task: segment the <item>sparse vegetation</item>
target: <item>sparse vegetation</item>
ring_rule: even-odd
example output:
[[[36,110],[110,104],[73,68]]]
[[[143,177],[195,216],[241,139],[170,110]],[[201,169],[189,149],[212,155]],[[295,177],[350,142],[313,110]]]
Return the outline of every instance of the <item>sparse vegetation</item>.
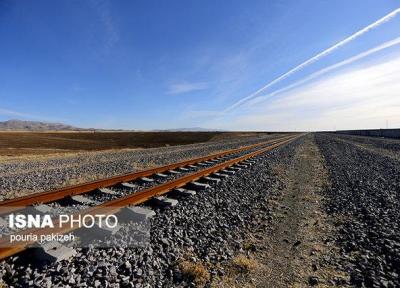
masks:
[[[258,265],[257,261],[249,257],[242,254],[240,254],[234,258],[232,262],[234,267],[238,269],[242,272],[248,273],[255,269],[256,269],[257,265]]]
[[[193,262],[185,260],[179,263],[179,268],[182,273],[183,277],[184,277],[192,281],[197,285],[201,287],[205,285],[210,279],[210,275],[209,273],[202,263],[198,262]]]
[[[252,288],[256,287],[256,286],[252,278],[255,277],[257,278],[259,274],[262,274],[263,269],[263,265],[261,264],[251,256],[247,256],[243,254],[239,254],[231,260],[231,261],[225,268],[226,273],[222,276],[219,276],[213,279],[211,287],[216,288]]]

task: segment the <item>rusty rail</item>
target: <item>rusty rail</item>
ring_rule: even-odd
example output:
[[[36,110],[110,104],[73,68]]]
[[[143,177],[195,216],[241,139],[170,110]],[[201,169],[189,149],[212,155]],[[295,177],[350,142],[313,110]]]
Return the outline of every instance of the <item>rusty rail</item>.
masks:
[[[136,193],[103,203],[99,205],[74,214],[74,216],[92,214],[90,215],[101,214],[114,214],[120,211],[121,209],[130,205],[137,205],[147,201],[154,197],[162,195],[176,188],[180,187],[216,172],[253,157],[272,150],[278,147],[293,141],[302,135],[297,136],[284,137],[287,138],[269,146],[236,158],[224,162],[208,168],[203,169],[179,178],[141,191]],[[0,260],[4,259],[21,252],[25,250],[36,242],[31,241],[27,241],[20,245],[11,247],[4,247],[6,243],[9,243],[10,236],[8,235],[0,239]],[[37,228],[20,231],[14,234],[26,235],[27,234],[33,233],[39,236],[51,233],[67,233],[72,231],[78,229],[77,225],[70,226],[70,224],[59,227],[57,227],[58,221],[54,221],[56,228]]]
[[[228,155],[244,151],[261,146],[277,142],[283,139],[287,139],[293,136],[284,136],[259,143],[228,150],[202,157],[192,159],[180,162],[148,169],[112,177],[67,187],[55,190],[42,192],[3,201],[0,202],[0,214],[4,214],[19,210],[22,207],[33,205],[39,203],[48,203],[60,200],[66,197],[87,193],[99,188],[109,187],[124,182],[132,181],[155,174],[171,170],[209,160]]]

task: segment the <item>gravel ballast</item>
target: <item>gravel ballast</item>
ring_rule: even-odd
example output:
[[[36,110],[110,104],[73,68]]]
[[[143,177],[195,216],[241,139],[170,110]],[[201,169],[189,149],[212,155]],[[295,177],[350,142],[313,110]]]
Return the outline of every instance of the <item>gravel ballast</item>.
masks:
[[[221,276],[225,273],[221,265],[228,261],[236,254],[242,252],[242,243],[248,233],[272,216],[266,200],[273,189],[280,189],[282,184],[277,179],[271,169],[271,165],[290,163],[297,145],[303,140],[299,139],[291,143],[263,155],[255,165],[241,170],[234,175],[193,196],[179,199],[179,204],[172,208],[153,207],[158,214],[151,220],[151,233],[150,244],[143,248],[116,247],[105,249],[80,249],[76,257],[43,267],[28,265],[17,265],[18,259],[13,257],[2,263],[0,269],[4,281],[18,287],[33,285],[40,287],[64,287],[68,285],[72,287],[188,287],[196,285],[183,274],[179,266],[180,261],[185,260],[194,263],[202,263],[211,279],[217,275]],[[130,227],[125,227],[121,233],[122,237],[129,234]]]
[[[326,210],[330,216],[338,219],[339,231],[337,238],[337,242],[341,249],[337,264],[338,269],[348,272],[350,276],[350,285],[360,287],[400,287],[400,162],[392,158],[383,156],[370,150],[363,149],[347,141],[345,136],[337,136],[330,134],[317,134],[316,139],[330,172],[331,188],[326,191]],[[378,148],[388,148],[388,141],[384,139],[363,139],[359,137],[347,137],[351,140],[366,143],[370,143]],[[396,142],[391,140],[390,149],[394,149]]]
[[[389,150],[395,152],[400,152],[400,140],[395,139],[385,138],[367,137],[363,136],[337,135],[338,138],[357,143],[364,144],[377,148]]]

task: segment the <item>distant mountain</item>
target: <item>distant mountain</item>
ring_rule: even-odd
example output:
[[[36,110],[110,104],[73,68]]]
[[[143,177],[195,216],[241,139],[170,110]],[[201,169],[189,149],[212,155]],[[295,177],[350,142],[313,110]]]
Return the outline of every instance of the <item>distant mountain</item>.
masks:
[[[39,122],[37,121],[28,121],[16,120],[12,119],[14,120],[3,121],[5,122],[0,122],[0,130],[5,131],[67,131],[78,130],[82,130],[84,129],[73,127],[73,126],[60,123]]]
[[[26,121],[13,119],[8,121],[0,122],[0,131],[94,131],[92,130],[101,131],[136,131],[138,130],[107,129],[89,129],[79,128],[69,125],[61,123],[42,122],[36,121]],[[204,128],[198,127],[191,128],[182,128],[161,130],[161,129],[151,131],[155,132],[220,132],[225,130],[211,129]]]

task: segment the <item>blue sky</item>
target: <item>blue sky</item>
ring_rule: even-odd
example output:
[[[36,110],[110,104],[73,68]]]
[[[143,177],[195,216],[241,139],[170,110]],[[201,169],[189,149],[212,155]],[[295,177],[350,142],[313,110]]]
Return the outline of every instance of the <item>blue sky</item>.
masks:
[[[1,0],[0,8],[0,121],[12,118],[61,122],[83,127],[137,129],[161,129],[185,127],[201,127],[236,130],[320,130],[360,128],[400,127],[400,37],[400,12],[344,44],[256,94],[254,92],[301,64],[399,8],[399,1],[366,0],[304,1],[61,1],[19,1]]]

